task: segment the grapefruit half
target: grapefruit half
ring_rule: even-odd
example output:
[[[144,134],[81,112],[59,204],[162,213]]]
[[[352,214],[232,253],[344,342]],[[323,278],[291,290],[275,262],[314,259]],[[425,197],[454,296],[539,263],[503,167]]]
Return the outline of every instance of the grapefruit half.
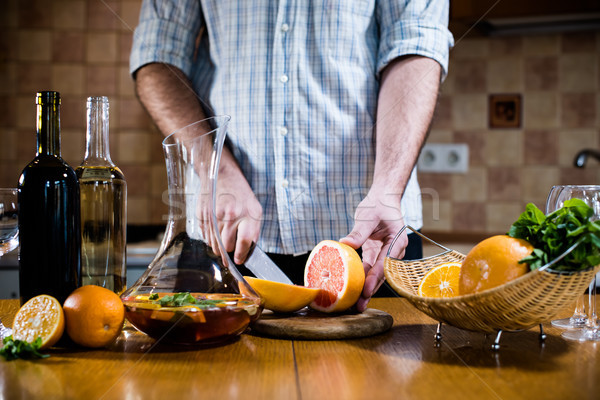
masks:
[[[305,286],[322,289],[309,306],[316,310],[324,312],[341,312],[346,310],[356,303],[363,289],[365,277],[362,261],[356,251],[348,245],[333,240],[326,240],[321,242],[314,248],[309,256],[305,269],[304,280]]]

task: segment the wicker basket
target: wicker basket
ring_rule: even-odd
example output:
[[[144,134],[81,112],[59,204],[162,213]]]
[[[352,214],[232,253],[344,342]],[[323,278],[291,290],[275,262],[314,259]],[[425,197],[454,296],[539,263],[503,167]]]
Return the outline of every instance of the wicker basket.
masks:
[[[441,299],[418,296],[418,286],[424,275],[432,268],[444,262],[461,261],[465,258],[463,254],[440,245],[406,225],[407,227],[427,240],[437,245],[443,250],[442,254],[418,260],[404,261],[389,256],[389,251],[384,263],[384,271],[387,281],[396,292],[407,299],[413,306],[437,321],[467,330],[488,333],[525,330],[551,320],[568,305],[575,302],[577,297],[587,288],[600,266],[577,272],[562,272],[554,271],[550,268],[576,247],[576,245],[556,260],[539,269],[498,287],[480,293]],[[403,228],[390,247],[390,251],[395,241],[405,228]]]

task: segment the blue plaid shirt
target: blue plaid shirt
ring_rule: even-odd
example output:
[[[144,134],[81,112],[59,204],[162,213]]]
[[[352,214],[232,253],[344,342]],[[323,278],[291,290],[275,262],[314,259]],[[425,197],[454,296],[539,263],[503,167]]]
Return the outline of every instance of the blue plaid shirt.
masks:
[[[180,69],[191,79],[198,94],[218,114],[232,115],[229,134],[234,154],[263,208],[264,216],[259,244],[265,251],[288,254],[308,252],[322,239],[338,239],[352,231],[355,208],[368,192],[372,179],[375,153],[373,137],[380,73],[393,60],[401,55],[416,54],[432,58],[441,64],[445,77],[452,37],[448,30],[448,0],[360,0],[312,0],[308,1],[270,0],[144,0],[135,32],[130,62],[131,73],[150,62],[168,63]],[[401,201],[405,222],[417,228],[422,226],[420,191],[414,170]]]

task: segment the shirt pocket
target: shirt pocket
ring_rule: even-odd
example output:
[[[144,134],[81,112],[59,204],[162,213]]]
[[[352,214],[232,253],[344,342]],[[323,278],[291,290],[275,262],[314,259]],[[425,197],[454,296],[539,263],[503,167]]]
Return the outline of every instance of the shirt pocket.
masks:
[[[355,1],[341,0],[325,0],[324,15],[327,34],[328,53],[334,60],[364,65],[365,61],[371,63],[377,48],[377,28],[375,20],[375,0],[359,0]]]

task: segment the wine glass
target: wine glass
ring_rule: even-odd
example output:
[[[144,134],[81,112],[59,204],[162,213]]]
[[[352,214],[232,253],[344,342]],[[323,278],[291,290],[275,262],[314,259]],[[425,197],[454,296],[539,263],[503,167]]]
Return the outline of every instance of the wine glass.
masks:
[[[17,189],[9,188],[10,189],[0,188],[0,257],[13,250],[18,246],[18,218],[17,195]]]
[[[547,198],[546,205],[546,215],[558,209],[562,208],[564,201],[574,197],[580,198],[584,196],[584,191],[586,187],[591,188],[595,187],[572,185],[557,185],[552,187]],[[572,329],[583,328],[586,324],[588,319],[585,309],[585,294],[581,293],[578,297],[573,315],[570,317],[551,321],[551,325],[565,329]]]
[[[548,198],[547,207],[561,208],[565,200],[573,198],[579,198],[588,204],[594,211],[593,219],[600,219],[600,185],[564,185],[557,187],[553,187]],[[597,319],[595,299],[596,289],[596,276],[595,274],[589,287],[587,317],[584,322],[583,326],[575,326],[575,328],[581,328],[563,332],[562,336],[566,339],[580,341],[600,341],[600,326]]]
[[[11,188],[0,188],[0,257],[13,250],[19,245],[18,235],[18,214],[17,189]],[[12,333],[11,329],[5,327],[0,320],[0,340]]]

